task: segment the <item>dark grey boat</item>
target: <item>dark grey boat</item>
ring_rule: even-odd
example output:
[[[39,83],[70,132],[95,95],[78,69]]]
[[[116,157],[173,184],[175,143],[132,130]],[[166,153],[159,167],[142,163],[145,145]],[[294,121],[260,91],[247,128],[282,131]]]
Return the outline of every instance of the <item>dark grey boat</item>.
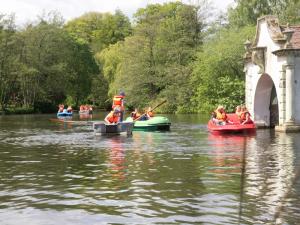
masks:
[[[102,122],[94,122],[93,125],[94,133],[96,134],[105,135],[114,134],[127,133],[127,135],[131,135],[132,133],[134,123],[132,122],[122,122],[115,124],[107,124],[101,121]]]

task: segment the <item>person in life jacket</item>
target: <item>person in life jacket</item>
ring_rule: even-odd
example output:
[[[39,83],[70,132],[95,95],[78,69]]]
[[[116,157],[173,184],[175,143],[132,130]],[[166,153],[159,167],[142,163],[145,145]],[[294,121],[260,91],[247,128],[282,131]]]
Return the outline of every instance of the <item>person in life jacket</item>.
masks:
[[[147,118],[149,119],[155,116],[154,115],[154,114],[151,107],[149,107],[146,112]]]
[[[120,107],[116,106],[105,118],[104,121],[109,124],[115,124],[119,122],[120,116],[121,110],[120,112]]]
[[[59,108],[58,112],[63,112],[64,108],[64,105],[63,104],[59,104]]]
[[[247,106],[242,106],[241,109],[240,122],[242,125],[247,124],[252,124],[253,122],[251,118],[251,116],[249,112],[246,107]]]
[[[131,117],[133,120],[137,120],[141,115],[138,111],[138,110],[136,107],[135,110],[131,113]]]
[[[218,106],[216,110],[214,111],[215,113],[215,118],[212,118],[213,121],[218,125],[226,125],[226,123],[232,123],[232,122],[228,120],[227,115],[223,106]]]
[[[239,119],[241,116],[242,110],[241,112],[241,107],[239,104],[236,108],[235,114],[238,116]]]
[[[80,105],[80,106],[79,110],[82,111],[84,111],[85,107],[84,105]]]
[[[125,109],[124,104],[124,100],[125,94],[122,90],[119,94],[120,95],[115,95],[113,98],[112,110],[113,109],[116,107],[119,107],[120,109],[120,121],[118,122],[122,122],[123,120],[123,116]]]
[[[71,113],[73,109],[71,108],[73,107],[69,106],[67,108],[67,112]]]

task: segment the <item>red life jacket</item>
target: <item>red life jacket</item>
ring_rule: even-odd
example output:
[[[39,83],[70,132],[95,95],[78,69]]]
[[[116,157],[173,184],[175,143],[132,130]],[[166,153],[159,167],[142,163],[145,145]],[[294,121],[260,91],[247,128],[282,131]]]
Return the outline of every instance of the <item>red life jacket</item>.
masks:
[[[113,108],[117,106],[121,106],[122,107],[123,106],[123,102],[124,96],[120,95],[116,95],[115,97],[114,95],[113,102],[113,107],[112,105]]]
[[[110,112],[109,117],[106,119],[111,123],[117,123],[119,120],[119,116],[117,116],[112,112]]]
[[[240,116],[241,121],[245,121],[246,119],[247,114],[249,114],[250,117],[250,113],[247,111],[243,112],[242,112]]]

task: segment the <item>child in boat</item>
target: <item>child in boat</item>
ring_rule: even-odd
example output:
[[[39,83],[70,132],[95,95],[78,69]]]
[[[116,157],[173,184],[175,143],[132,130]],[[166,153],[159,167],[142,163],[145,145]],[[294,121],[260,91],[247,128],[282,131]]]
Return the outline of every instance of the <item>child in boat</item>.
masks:
[[[119,121],[121,112],[121,108],[117,106],[105,117],[104,121],[109,124],[117,124]]]
[[[243,106],[241,107],[240,122],[242,125],[247,124],[252,124],[253,122],[251,118],[251,116],[249,112],[246,107],[247,106]]]
[[[136,120],[141,116],[140,113],[139,113],[137,108],[135,108],[135,109],[131,114],[131,118],[134,120]]]
[[[70,113],[71,113],[73,109],[71,108],[73,107],[69,106],[67,108],[67,112]]]
[[[228,123],[232,124],[234,122],[229,121],[225,110],[223,106],[219,105],[221,106],[218,106],[216,110],[214,111],[215,115],[216,116],[212,118],[213,122],[217,124],[218,125],[226,125]]]
[[[146,112],[147,118],[149,119],[153,117],[154,117],[154,115],[153,111],[151,107],[148,107],[147,111]]]
[[[83,111],[85,110],[85,106],[84,105],[80,105],[80,109],[78,110]]]
[[[59,108],[58,112],[63,112],[64,108],[64,105],[63,104],[59,104]]]
[[[236,108],[235,114],[239,117],[237,118],[240,118],[242,111],[241,112],[241,107],[239,104]]]

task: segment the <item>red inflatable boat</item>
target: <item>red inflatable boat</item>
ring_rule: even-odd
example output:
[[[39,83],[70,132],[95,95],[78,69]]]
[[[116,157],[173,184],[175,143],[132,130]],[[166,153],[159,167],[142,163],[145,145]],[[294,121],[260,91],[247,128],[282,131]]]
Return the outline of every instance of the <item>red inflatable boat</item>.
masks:
[[[248,124],[243,124],[245,125],[240,124],[238,117],[236,114],[227,114],[228,120],[234,123],[232,124],[229,123],[225,125],[219,125],[215,124],[212,120],[209,120],[208,125],[208,130],[213,133],[219,134],[226,133],[252,133],[256,131],[256,127],[254,123]]]

